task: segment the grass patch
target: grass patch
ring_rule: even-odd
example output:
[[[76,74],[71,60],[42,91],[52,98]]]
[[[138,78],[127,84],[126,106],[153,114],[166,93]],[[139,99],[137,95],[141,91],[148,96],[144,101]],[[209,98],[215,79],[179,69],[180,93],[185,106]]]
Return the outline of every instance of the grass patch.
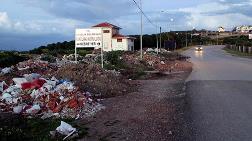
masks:
[[[252,58],[252,54],[242,52],[233,50],[227,48],[223,48],[223,50],[224,50],[228,53],[234,55],[242,57],[245,57]]]
[[[125,64],[121,58],[121,57],[123,53],[123,51],[110,51],[112,52],[108,52],[104,55],[106,56],[104,57],[106,62],[107,62],[104,67],[106,68],[104,69],[113,70],[127,69],[127,65]]]
[[[9,115],[5,116],[1,115],[0,122],[0,137],[2,141],[13,140],[24,140],[31,141],[29,140],[36,141],[53,141],[62,140],[63,138],[64,137],[51,138],[50,133],[50,131],[54,131],[60,124],[60,121],[62,120],[68,123],[74,127],[78,129],[79,137],[83,137],[87,135],[87,131],[88,129],[78,124],[77,123],[74,119],[50,119],[43,120],[39,118],[33,118],[29,119],[16,115]]]

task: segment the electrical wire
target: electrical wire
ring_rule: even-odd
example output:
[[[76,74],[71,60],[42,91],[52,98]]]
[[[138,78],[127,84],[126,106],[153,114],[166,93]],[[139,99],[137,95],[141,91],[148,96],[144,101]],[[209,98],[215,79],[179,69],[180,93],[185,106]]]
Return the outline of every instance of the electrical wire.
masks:
[[[154,27],[159,27],[153,23],[150,19],[144,12],[139,5],[135,0],[133,0],[133,1],[138,8],[147,20],[150,24],[151,23]]]

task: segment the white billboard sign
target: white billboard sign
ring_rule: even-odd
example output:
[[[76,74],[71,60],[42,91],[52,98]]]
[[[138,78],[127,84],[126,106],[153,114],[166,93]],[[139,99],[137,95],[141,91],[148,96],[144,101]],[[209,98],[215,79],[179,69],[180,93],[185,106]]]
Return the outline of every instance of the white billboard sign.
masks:
[[[252,34],[249,34],[249,39],[251,39],[252,41]]]
[[[101,29],[76,29],[75,34],[75,47],[78,48],[94,48],[101,47],[102,45],[102,33]]]

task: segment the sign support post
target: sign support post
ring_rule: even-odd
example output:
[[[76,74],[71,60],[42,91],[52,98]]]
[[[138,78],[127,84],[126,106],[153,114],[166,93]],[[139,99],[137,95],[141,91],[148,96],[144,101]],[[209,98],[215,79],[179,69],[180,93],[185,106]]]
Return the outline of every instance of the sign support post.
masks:
[[[252,34],[249,34],[249,40],[252,40]]]
[[[75,62],[76,64],[78,60],[77,59],[77,47],[75,45]]]
[[[103,42],[103,28],[101,32],[102,32],[101,35],[102,33],[101,38],[102,38],[101,45],[101,65],[103,69],[104,67],[104,58],[103,54],[104,56],[103,49],[103,45],[104,47]]]

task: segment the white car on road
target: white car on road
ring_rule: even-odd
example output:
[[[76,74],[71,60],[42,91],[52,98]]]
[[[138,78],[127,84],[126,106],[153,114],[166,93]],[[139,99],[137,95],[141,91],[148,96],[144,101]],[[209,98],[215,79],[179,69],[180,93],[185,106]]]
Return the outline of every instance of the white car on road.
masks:
[[[203,49],[203,47],[202,46],[199,46],[195,47],[195,50],[198,51],[202,51]]]

